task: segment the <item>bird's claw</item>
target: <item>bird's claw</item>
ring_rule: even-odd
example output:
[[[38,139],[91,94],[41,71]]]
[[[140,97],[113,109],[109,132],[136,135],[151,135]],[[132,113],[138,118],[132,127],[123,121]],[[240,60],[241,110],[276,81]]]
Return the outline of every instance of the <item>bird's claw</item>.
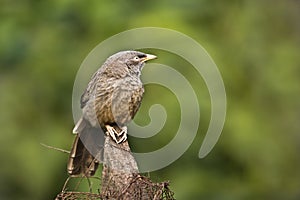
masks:
[[[120,132],[117,132],[114,127],[107,125],[106,126],[107,131],[114,141],[118,144],[122,142],[126,141],[127,137],[127,128],[126,126],[122,127]],[[118,136],[118,138],[121,137],[120,139],[117,139]]]

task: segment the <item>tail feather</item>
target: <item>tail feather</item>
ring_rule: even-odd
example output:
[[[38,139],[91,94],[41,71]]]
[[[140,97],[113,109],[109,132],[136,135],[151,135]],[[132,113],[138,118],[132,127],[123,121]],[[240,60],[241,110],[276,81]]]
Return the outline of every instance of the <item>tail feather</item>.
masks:
[[[92,127],[84,120],[80,120],[78,127],[82,127],[77,134],[75,138],[71,152],[69,158],[67,168],[69,175],[74,176],[82,174],[89,177],[94,175],[97,169],[100,162],[102,162],[102,153],[104,136],[101,129]],[[87,149],[85,145],[87,145]]]

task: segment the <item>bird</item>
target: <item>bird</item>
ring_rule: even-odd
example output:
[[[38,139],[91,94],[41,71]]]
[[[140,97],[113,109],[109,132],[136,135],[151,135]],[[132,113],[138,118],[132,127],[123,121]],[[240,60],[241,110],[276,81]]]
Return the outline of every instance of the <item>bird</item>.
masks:
[[[154,55],[148,54],[138,51],[128,50],[118,52],[107,58],[103,64],[93,75],[81,97],[80,104],[82,111],[82,115],[74,127],[73,132],[76,136],[71,149],[67,166],[67,171],[70,176],[75,176],[82,175],[89,177],[94,175],[101,161],[101,157],[100,153],[103,148],[103,139],[104,133],[109,136],[118,144],[127,140],[127,124],[133,119],[139,108],[143,97],[144,88],[140,78],[142,69],[146,61],[158,58]]]

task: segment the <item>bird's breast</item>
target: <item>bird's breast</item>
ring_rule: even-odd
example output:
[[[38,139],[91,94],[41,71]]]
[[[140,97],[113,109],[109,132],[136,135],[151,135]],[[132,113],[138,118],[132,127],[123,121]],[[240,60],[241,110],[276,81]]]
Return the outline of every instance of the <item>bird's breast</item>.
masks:
[[[140,105],[144,91],[143,84],[139,79],[130,77],[125,78],[112,81],[106,85],[106,89],[100,89],[96,99],[96,111],[98,120],[101,125],[107,124],[116,123],[120,125],[124,125],[128,123],[132,119],[136,113]]]

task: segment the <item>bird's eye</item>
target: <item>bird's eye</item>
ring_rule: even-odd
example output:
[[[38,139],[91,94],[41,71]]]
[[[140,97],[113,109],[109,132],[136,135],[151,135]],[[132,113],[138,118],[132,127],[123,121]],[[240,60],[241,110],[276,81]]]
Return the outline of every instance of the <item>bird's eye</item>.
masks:
[[[133,59],[133,60],[138,61],[139,61],[140,58],[137,56],[136,55]]]

